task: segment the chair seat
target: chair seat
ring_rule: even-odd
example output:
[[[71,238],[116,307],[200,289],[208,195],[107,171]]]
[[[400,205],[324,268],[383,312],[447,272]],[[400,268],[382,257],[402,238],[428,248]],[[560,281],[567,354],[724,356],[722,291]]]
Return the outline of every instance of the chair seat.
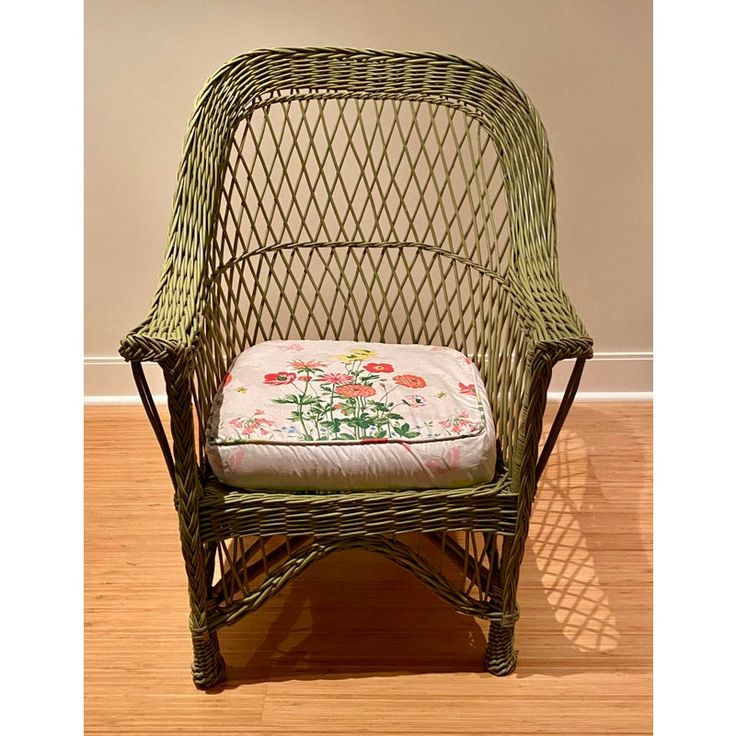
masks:
[[[205,452],[216,477],[225,484],[241,489],[281,491],[330,490],[359,491],[469,487],[493,479],[496,462],[495,432],[488,397],[478,369],[470,359],[454,349],[437,346],[307,340],[263,342],[244,350],[232,363],[217,392],[207,424]]]

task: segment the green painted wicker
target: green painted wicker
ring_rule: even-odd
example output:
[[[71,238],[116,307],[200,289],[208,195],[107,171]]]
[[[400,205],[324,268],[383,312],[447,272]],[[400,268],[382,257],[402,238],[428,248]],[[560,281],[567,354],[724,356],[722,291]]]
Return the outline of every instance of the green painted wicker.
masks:
[[[516,661],[513,640],[518,576],[537,482],[575,394],[592,343],[560,285],[556,251],[552,166],[545,131],[527,96],[508,79],[482,64],[440,54],[305,48],[255,51],[232,59],[213,75],[197,100],[185,144],[161,280],[148,317],[122,341],[121,354],[132,363],[134,376],[172,477],[189,588],[194,684],[211,688],[225,676],[216,630],[255,609],[313,562],[335,551],[362,547],[384,555],[410,571],[460,611],[491,622],[485,668],[498,676],[513,671]],[[257,493],[222,486],[208,469],[199,437],[219,382],[233,356],[259,340],[299,338],[442,344],[472,356],[487,385],[497,425],[501,461],[494,481],[472,488],[348,493]],[[553,366],[562,359],[576,359],[567,392],[544,447],[539,451],[546,396]],[[171,451],[143,375],[143,361],[156,361],[164,371],[171,419]]]

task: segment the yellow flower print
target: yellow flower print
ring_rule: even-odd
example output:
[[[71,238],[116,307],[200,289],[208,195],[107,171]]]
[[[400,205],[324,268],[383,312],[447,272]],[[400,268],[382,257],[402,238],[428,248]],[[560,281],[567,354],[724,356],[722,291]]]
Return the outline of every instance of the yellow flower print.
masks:
[[[337,360],[344,363],[351,362],[356,360],[361,361],[374,357],[377,355],[375,351],[364,348],[357,348],[344,355],[332,356]]]

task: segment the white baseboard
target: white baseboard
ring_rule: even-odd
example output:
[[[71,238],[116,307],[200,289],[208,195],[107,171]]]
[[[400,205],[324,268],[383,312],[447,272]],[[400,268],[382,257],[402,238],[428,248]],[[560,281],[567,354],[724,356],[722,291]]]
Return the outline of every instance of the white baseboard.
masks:
[[[87,406],[116,406],[131,405],[141,405],[141,400],[138,394],[133,395],[97,395],[93,396],[85,395],[83,403]],[[152,395],[155,404],[160,405],[167,405],[167,395],[160,394]]]
[[[578,391],[575,397],[575,402],[585,403],[606,402],[651,402],[653,399],[653,392],[625,392],[621,391],[603,392],[594,392]],[[563,396],[563,392],[554,392],[550,391],[548,394],[548,402],[553,403],[560,402]]]
[[[652,352],[600,352],[587,363],[576,400],[581,401],[652,401]],[[118,356],[94,356],[84,358],[85,386],[85,405],[119,405],[140,403],[129,366]],[[549,401],[559,401],[572,368],[572,361],[563,361],[555,370],[550,387]],[[156,403],[165,403],[165,389],[160,369],[154,365],[145,365],[145,372]]]

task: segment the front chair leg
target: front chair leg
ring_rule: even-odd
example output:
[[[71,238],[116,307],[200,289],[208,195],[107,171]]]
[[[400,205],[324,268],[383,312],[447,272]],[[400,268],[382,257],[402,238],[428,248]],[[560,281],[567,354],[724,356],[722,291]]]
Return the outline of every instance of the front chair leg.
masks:
[[[511,673],[516,669],[517,653],[513,648],[515,624],[505,626],[498,622],[490,622],[488,643],[484,659],[484,667],[490,673],[497,676],[503,676]]]
[[[503,676],[511,673],[515,670],[517,661],[517,652],[514,648],[514,636],[516,617],[509,617],[503,616],[499,619],[490,621],[487,647],[484,658],[484,668],[490,673],[497,676]],[[503,612],[503,591],[507,576],[507,565],[511,551],[511,540],[506,536],[500,549],[495,538],[488,546],[488,560],[492,583],[493,610],[497,613]]]
[[[219,649],[219,643],[217,633],[213,631],[206,631],[198,632],[192,631],[193,656],[192,673],[194,684],[199,689],[209,689],[220,683],[225,677],[225,663]]]

